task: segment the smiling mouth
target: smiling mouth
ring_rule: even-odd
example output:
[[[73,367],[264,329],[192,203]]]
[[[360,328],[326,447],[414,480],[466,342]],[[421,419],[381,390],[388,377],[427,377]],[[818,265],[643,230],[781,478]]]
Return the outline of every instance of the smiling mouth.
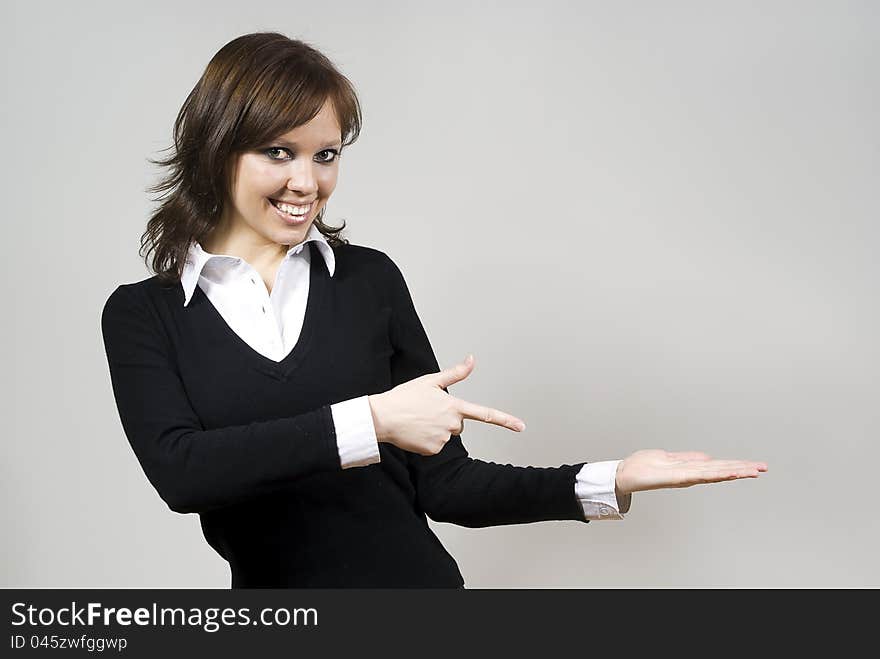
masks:
[[[290,227],[297,227],[306,226],[311,220],[314,208],[317,202],[315,201],[308,205],[306,212],[302,213],[293,213],[285,211],[278,207],[279,202],[270,198],[271,204],[275,213],[284,224]],[[294,206],[294,210],[300,210]],[[286,203],[281,205],[287,207]]]
[[[293,219],[306,217],[312,209],[315,204],[314,201],[306,205],[299,205],[289,204],[270,198],[268,199],[278,212],[283,215]]]

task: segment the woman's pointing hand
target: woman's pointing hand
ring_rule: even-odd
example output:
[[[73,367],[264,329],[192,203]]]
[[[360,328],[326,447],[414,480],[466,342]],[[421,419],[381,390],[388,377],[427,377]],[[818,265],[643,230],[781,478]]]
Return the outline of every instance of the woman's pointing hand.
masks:
[[[424,455],[438,454],[451,436],[462,432],[464,419],[471,419],[504,427],[519,432],[525,428],[524,422],[516,417],[498,410],[459,399],[442,390],[464,379],[473,371],[474,357],[469,356],[463,362],[436,373],[427,374],[401,384],[386,392],[368,397],[372,412],[377,441],[390,443],[402,449]]]

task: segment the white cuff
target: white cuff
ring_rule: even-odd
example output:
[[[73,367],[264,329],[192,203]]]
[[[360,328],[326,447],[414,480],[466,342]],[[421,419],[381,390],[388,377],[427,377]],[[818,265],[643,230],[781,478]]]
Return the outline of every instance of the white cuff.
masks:
[[[351,467],[364,466],[380,462],[380,455],[374,427],[371,409],[367,395],[331,405],[331,411],[335,428],[340,461],[343,469]]]
[[[613,460],[600,462],[586,463],[577,474],[575,485],[575,493],[583,507],[585,518],[592,520],[624,519],[623,514],[629,511],[631,499],[631,494],[627,494],[618,501],[616,494],[616,474],[617,466],[623,460]]]

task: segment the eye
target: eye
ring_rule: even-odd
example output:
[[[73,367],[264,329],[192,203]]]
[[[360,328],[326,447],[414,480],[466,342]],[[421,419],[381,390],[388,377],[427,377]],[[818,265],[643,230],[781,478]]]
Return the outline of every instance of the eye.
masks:
[[[331,154],[332,157],[330,157],[319,160],[319,162],[325,163],[329,163],[333,162],[339,158],[340,154],[338,150],[334,149],[327,149],[320,152],[318,154]]]
[[[284,158],[276,157],[272,155],[275,152],[281,152],[286,153],[290,156],[290,152],[286,149],[281,147],[271,147],[263,151],[270,159],[275,160],[284,160]]]

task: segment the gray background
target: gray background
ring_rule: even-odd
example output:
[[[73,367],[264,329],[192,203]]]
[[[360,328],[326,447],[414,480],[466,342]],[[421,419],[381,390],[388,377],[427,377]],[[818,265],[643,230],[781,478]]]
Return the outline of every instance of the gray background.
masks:
[[[757,479],[636,494],[626,521],[552,522],[475,530],[431,522],[472,587],[880,586],[875,484],[880,416],[878,278],[878,2],[573,2],[415,3],[215,2],[205,3],[13,2],[2,4],[4,255],[2,526],[2,586],[229,586],[228,567],[201,538],[198,516],[173,514],[148,484],[122,432],[112,395],[100,330],[100,310],[115,286],[150,276],[136,252],[152,204],[145,190],[160,173],[145,160],[170,144],[172,121],[211,56],[228,40],[251,31],[274,30],[308,41],[327,54],[356,85],[365,111],[362,138],[345,154],[327,218],[348,220],[350,240],[386,251],[403,270],[441,366],[475,353],[477,369],[453,394],[518,414],[529,424],[523,435],[470,423],[463,438],[472,455],[488,460],[543,466],[621,458],[638,448],[695,449],[720,457],[765,460],[771,470]]]

